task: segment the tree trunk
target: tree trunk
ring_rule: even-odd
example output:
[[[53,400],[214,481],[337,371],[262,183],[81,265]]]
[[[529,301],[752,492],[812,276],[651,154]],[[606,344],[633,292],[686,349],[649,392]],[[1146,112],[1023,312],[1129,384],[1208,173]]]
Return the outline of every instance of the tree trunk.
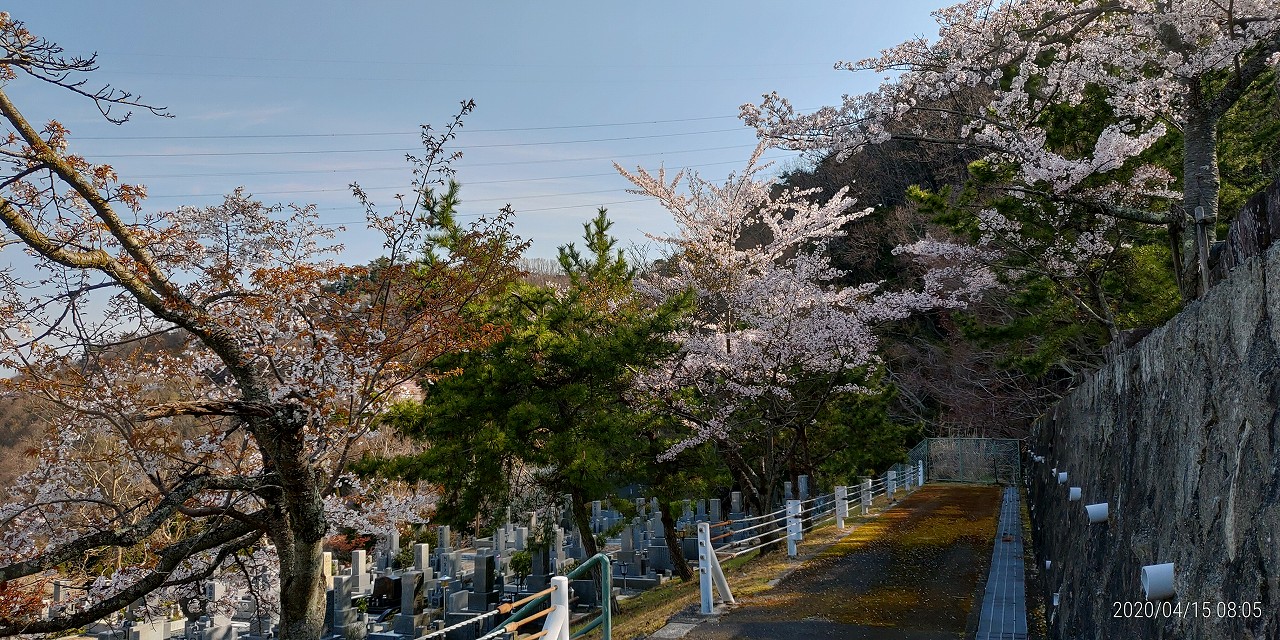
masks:
[[[668,549],[676,575],[686,582],[693,579],[693,573],[688,563],[684,557],[682,546],[677,537],[674,518],[672,517],[670,507],[671,501],[665,495],[660,498],[660,518],[663,527]]]
[[[767,513],[768,499],[755,472],[737,450],[735,450],[729,442],[717,442],[722,455],[743,494],[747,505],[758,510],[758,516]]]
[[[668,550],[676,573],[681,579],[687,581],[692,579],[693,573],[684,557],[682,545],[678,538],[674,520],[672,516],[668,501],[661,499],[660,512],[660,517],[663,527]]]
[[[278,507],[281,517],[268,524],[270,537],[275,545],[280,564],[280,640],[313,640],[323,635],[326,584],[322,580],[322,544],[327,527],[317,470],[306,460],[304,428],[308,420],[308,414],[301,407],[286,405],[279,408],[255,436],[262,452],[264,464],[273,469],[281,480],[281,488],[273,501]]]
[[[1216,147],[1218,139],[1218,119],[1205,108],[1192,107],[1188,112],[1188,119],[1184,127],[1183,186],[1183,230],[1181,235],[1182,257],[1180,282],[1184,299],[1191,299],[1203,294],[1200,277],[1199,254],[1196,242],[1195,210],[1201,206],[1208,221],[1208,242],[1213,242],[1213,224],[1217,217],[1220,185],[1220,178]]]
[[[570,490],[571,502],[571,508],[574,522],[577,527],[583,542],[583,546],[588,558],[597,554],[598,550],[594,533],[591,529],[590,518],[584,502],[585,496],[577,488]]]
[[[276,543],[280,564],[280,640],[313,640],[324,636],[325,600],[326,586],[323,582],[322,561],[322,540],[310,542]]]

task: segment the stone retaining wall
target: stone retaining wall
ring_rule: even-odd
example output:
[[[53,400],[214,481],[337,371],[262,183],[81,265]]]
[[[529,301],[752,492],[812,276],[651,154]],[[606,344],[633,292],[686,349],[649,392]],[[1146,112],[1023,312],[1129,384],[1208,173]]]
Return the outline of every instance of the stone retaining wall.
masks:
[[[1081,382],[1032,430],[1031,450],[1045,457],[1045,464],[1026,464],[1039,576],[1032,576],[1028,588],[1043,588],[1052,638],[1280,638],[1280,420],[1280,246],[1241,262],[1203,298]],[[1116,602],[1142,602],[1141,566],[1174,562],[1176,596],[1168,602],[1168,615],[1137,616]],[[1109,502],[1110,517],[1107,523],[1088,524],[1084,504]],[[1082,501],[1068,502],[1068,487],[1081,487]],[[1050,474],[1052,466],[1069,475],[1062,486]]]

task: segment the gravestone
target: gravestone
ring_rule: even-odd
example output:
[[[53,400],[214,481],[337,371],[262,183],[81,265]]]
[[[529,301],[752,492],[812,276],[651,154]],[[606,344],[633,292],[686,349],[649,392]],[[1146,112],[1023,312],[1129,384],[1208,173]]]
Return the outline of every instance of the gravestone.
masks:
[[[333,593],[331,617],[334,634],[345,635],[348,628],[356,629],[360,622],[359,610],[352,606],[354,576],[334,576],[333,581]]]
[[[453,613],[461,612],[467,609],[471,594],[467,591],[458,591],[448,595],[446,599],[446,612]]]
[[[372,612],[382,612],[393,608],[399,605],[401,598],[401,592],[402,588],[399,577],[379,576],[373,582],[372,592],[368,601],[368,609]]]
[[[401,598],[400,603],[400,612],[395,618],[393,624],[393,631],[409,638],[414,638],[418,636],[417,629],[424,626],[429,622],[427,614],[423,613],[426,602],[424,590],[425,584],[422,573],[418,571],[410,571],[400,575]]]
[[[356,595],[363,595],[368,593],[371,588],[371,578],[367,562],[366,551],[361,549],[352,550],[352,559],[350,575],[353,580],[352,585],[353,590]]]
[[[164,640],[164,625],[159,622],[146,622],[141,620],[137,620],[129,624],[127,631],[127,640]]]
[[[651,545],[647,550],[647,556],[648,568],[655,573],[659,573],[672,570],[673,566],[670,556],[670,552],[665,542],[665,539],[657,539],[662,543]]]
[[[595,580],[587,579],[582,580],[570,580],[570,589],[572,594],[577,597],[577,601],[576,606],[583,608],[593,608],[599,605],[599,594]]]
[[[495,557],[488,553],[478,553],[474,558],[474,570],[472,578],[472,590],[467,607],[472,611],[483,613],[489,610],[490,605],[496,605],[499,597],[496,584],[496,566]]]
[[[544,544],[531,549],[531,571],[526,580],[526,586],[529,592],[539,591],[549,586],[552,573],[549,550]]]
[[[557,526],[555,529],[553,549],[554,549],[554,567],[555,571],[560,572],[566,561],[565,540],[565,530]]]
[[[694,561],[698,560],[699,548],[699,542],[697,537],[688,537],[680,539],[681,547],[685,559]]]
[[[424,543],[413,544],[414,560],[414,570],[426,573],[427,580],[431,578],[430,569],[430,562],[429,545]]]

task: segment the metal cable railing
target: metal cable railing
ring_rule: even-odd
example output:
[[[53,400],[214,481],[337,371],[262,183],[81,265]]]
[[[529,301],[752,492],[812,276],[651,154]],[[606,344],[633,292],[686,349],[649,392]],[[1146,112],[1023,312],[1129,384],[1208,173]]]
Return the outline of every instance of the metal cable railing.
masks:
[[[921,468],[910,466],[901,471],[895,468],[892,479],[889,473],[851,487],[839,487],[832,493],[819,495],[802,500],[789,501],[788,506],[768,514],[726,521],[707,525],[706,538],[700,543],[713,552],[702,559],[703,573],[712,569],[705,564],[714,558],[714,571],[720,581],[725,579],[719,568],[719,560],[733,559],[786,540],[789,554],[796,554],[794,542],[805,534],[834,520],[842,525],[852,508],[861,508],[865,514],[873,507],[876,499],[900,490],[909,493],[920,487]],[[702,609],[704,613],[711,612],[711,587],[704,585]],[[720,529],[721,533],[712,536],[710,529]],[[745,532],[754,533],[746,537],[737,537]],[[753,523],[743,527],[733,527],[744,523]],[[892,503],[883,503],[886,509]],[[726,600],[732,601],[731,593]],[[723,586],[728,590],[727,581]]]

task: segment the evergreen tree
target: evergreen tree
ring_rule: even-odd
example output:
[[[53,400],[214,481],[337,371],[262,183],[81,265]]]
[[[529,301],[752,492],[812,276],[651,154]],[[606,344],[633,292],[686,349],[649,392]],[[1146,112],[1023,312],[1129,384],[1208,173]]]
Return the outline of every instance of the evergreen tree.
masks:
[[[424,386],[423,402],[399,405],[385,420],[404,435],[427,445],[421,453],[380,460],[367,459],[358,466],[364,471],[438,484],[443,493],[436,514],[437,521],[465,526],[478,516],[506,503],[518,474],[525,474],[546,497],[571,496],[574,521],[590,554],[597,551],[585,504],[642,475],[639,470],[654,459],[643,431],[653,432],[644,413],[634,410],[628,401],[633,374],[674,353],[679,347],[670,337],[690,305],[690,296],[676,296],[654,306],[632,292],[635,271],[608,232],[612,225],[604,210],[584,226],[585,251],[571,244],[560,247],[559,262],[569,281],[563,287],[520,284],[473,312],[474,323],[508,327],[505,337],[486,349],[462,353],[441,363],[440,376]]]

